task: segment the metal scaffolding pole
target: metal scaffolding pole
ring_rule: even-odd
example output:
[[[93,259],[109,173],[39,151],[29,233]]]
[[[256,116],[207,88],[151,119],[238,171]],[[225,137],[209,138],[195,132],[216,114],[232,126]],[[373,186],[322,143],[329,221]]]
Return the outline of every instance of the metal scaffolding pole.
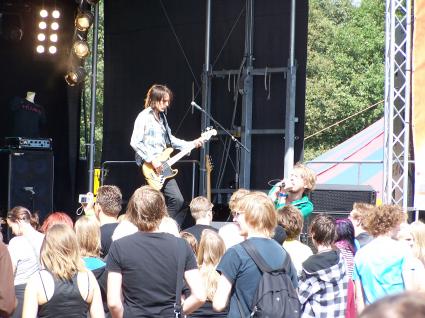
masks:
[[[90,127],[90,133],[89,156],[89,166],[88,175],[89,173],[88,191],[93,192],[94,176],[95,147],[95,130],[96,108],[96,99],[97,77],[98,37],[99,15],[99,2],[94,7],[94,16],[93,33],[92,54],[91,91],[91,104]]]
[[[295,57],[295,8],[296,0],[291,0],[291,5],[290,37],[290,51],[288,63],[288,67],[286,91],[286,100],[285,123],[285,143],[284,166],[284,178],[288,177],[291,170],[292,170],[294,163],[294,150],[295,128],[295,101],[296,79],[296,73],[297,69]]]
[[[204,67],[202,77],[202,106],[207,113],[211,113],[211,83],[210,72],[211,68],[210,63],[210,48],[211,26],[211,0],[207,0],[206,9],[205,41],[205,52]],[[202,149],[201,147],[200,164],[199,189],[199,195],[206,195],[206,176],[205,161],[206,157],[209,153],[209,143],[206,143]],[[206,127],[210,126],[210,119],[202,112],[201,119],[201,130],[204,131]]]

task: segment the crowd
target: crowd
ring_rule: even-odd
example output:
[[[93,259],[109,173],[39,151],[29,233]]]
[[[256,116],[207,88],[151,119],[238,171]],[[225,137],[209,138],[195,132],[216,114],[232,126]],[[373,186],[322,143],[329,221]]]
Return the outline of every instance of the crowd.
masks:
[[[169,216],[163,194],[147,185],[136,189],[121,216],[122,194],[117,186],[106,185],[99,188],[95,202],[84,205],[85,214],[74,222],[66,213],[52,212],[39,228],[36,214],[23,207],[15,207],[7,214],[7,223],[14,235],[7,246],[0,241],[0,317],[252,317],[389,317],[425,317],[425,224],[419,221],[407,225],[405,213],[396,205],[375,206],[365,203],[355,203],[348,219],[335,219],[328,214],[312,215],[313,204],[306,195],[314,189],[315,180],[309,169],[298,164],[289,178],[266,194],[261,192],[241,189],[234,192],[229,203],[232,221],[219,229],[212,226],[213,205],[206,197],[195,197],[189,206],[196,225],[180,231],[178,224]],[[307,219],[309,244],[300,241],[300,234]]]

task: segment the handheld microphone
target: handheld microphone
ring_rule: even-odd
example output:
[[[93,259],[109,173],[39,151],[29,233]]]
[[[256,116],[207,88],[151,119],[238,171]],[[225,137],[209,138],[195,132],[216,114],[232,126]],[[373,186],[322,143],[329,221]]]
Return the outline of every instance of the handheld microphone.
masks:
[[[275,186],[282,188],[286,187],[285,186],[285,181],[283,180],[281,181],[276,183]]]

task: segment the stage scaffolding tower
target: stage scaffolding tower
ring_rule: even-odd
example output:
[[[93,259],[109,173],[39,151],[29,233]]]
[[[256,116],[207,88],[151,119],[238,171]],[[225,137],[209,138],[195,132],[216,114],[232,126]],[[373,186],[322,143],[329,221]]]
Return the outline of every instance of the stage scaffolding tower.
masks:
[[[242,93],[242,110],[240,140],[242,144],[251,150],[251,140],[253,134],[284,134],[285,138],[284,169],[285,178],[294,164],[295,114],[295,98],[297,62],[294,55],[295,49],[295,6],[296,0],[291,0],[290,31],[290,41],[288,67],[260,68],[255,68],[253,52],[254,48],[254,0],[246,0],[244,62],[241,74],[243,80]],[[285,130],[273,129],[252,129],[253,85],[253,80],[254,76],[264,76],[270,73],[284,73],[286,80],[286,107],[285,118],[281,118],[285,123]],[[211,113],[211,81],[213,77],[236,76],[240,73],[240,69],[214,71],[210,64],[211,13],[211,0],[207,0],[206,12],[205,58],[202,79],[202,107],[207,113]],[[251,153],[237,147],[236,151],[237,161],[240,159],[240,163],[236,163],[237,168],[235,184],[237,188],[251,188]],[[209,152],[209,145],[207,144],[205,148],[201,150],[200,164],[199,195],[205,195],[206,191],[206,180],[205,159]],[[209,124],[209,119],[203,113],[201,124],[201,129],[204,130]]]
[[[384,142],[384,171],[383,202],[389,204],[398,204],[407,212],[409,201],[409,196],[413,190],[409,188],[410,139],[411,107],[411,91],[412,13],[412,0],[386,0],[386,37],[385,60],[385,106],[384,115],[385,119]]]

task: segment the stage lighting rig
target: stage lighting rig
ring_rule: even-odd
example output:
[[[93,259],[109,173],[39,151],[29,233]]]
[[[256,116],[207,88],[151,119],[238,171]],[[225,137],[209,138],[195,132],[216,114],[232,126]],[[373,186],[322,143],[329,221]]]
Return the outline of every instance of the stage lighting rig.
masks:
[[[75,26],[78,31],[84,32],[88,30],[92,24],[94,19],[93,14],[89,11],[80,11],[77,15],[75,21]]]
[[[79,67],[73,67],[65,76],[65,80],[69,86],[74,86],[83,82],[87,74],[85,70],[82,66],[77,66]]]

